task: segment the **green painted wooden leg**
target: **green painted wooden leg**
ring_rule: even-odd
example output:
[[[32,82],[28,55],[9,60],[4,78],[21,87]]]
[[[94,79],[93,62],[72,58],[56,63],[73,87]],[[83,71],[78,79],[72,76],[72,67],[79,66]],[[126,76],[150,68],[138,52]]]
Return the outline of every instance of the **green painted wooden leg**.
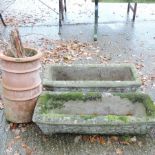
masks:
[[[134,23],[135,20],[137,8],[137,2],[134,3],[134,7],[132,6],[130,2],[128,4],[127,10],[127,14],[129,14],[130,10],[130,8],[133,14],[133,16],[132,20]]]
[[[95,17],[94,30],[94,41],[97,41],[97,37],[98,25],[98,0],[95,0]]]
[[[137,8],[137,1],[134,5],[133,14],[133,21],[135,21],[136,14]]]
[[[130,8],[130,1],[128,4],[127,10],[127,14],[129,14]]]
[[[62,14],[61,9],[62,0],[59,0],[59,30],[58,34],[60,35],[61,33],[62,21],[62,15],[61,12]]]
[[[64,0],[64,5],[65,13],[67,11],[66,0]]]

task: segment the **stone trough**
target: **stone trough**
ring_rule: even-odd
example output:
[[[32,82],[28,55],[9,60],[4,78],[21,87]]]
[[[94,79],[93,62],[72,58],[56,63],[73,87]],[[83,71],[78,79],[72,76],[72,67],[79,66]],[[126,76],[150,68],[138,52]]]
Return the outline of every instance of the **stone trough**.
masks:
[[[43,84],[46,89],[46,90],[57,91],[99,91],[104,92],[102,91],[109,92],[124,92],[135,91],[141,86],[141,82],[137,74],[137,72],[134,65],[130,64],[105,64],[107,65],[99,64],[75,64],[73,65],[48,65],[45,69],[43,81]]]
[[[149,96],[145,94],[137,93],[110,93],[90,92],[86,93],[80,92],[46,92],[45,90],[39,98],[35,109],[33,117],[33,121],[40,127],[44,134],[63,133],[71,133],[94,134],[145,134],[154,126],[155,122],[155,106],[153,102]]]

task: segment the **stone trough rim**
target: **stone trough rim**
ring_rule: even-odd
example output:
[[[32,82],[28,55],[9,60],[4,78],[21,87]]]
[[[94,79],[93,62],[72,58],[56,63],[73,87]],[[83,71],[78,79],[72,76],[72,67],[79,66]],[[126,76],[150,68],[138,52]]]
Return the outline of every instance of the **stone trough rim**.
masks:
[[[49,80],[49,79],[44,77],[43,81],[43,85],[49,87],[47,86],[62,88],[66,87],[71,88],[98,88],[106,87],[115,88],[123,88],[127,86],[135,86],[140,87],[142,83],[140,77],[138,76],[137,69],[136,69],[134,64],[130,63],[118,63],[120,64],[114,63],[110,63],[112,64],[62,64],[50,64],[46,65],[47,70],[45,70],[45,75],[47,75],[51,67],[72,67],[84,67],[82,66],[89,67],[118,67],[118,68],[122,67],[127,67],[131,68],[131,69],[133,76],[134,80],[130,81],[103,81],[105,80],[100,81],[96,80],[92,80],[82,81],[83,80],[76,81],[72,80],[70,81],[60,80],[62,81],[51,80],[53,79]]]

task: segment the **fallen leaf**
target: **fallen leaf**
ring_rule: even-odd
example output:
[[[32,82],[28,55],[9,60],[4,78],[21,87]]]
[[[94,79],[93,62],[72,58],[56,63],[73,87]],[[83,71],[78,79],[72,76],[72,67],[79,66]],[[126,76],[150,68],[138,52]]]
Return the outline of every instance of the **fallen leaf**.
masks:
[[[121,141],[119,143],[124,145],[128,145],[131,144],[127,141]]]
[[[44,49],[43,51],[44,51],[42,59],[42,63],[46,64],[47,63],[58,63],[62,62],[69,63],[69,64],[73,62],[78,59],[84,58],[88,59],[92,59],[92,56],[97,56],[97,52],[96,51],[92,51],[92,48],[90,48],[90,44],[86,43],[79,43],[81,42],[74,40],[76,41],[54,41],[48,40],[44,38],[41,38],[42,45]],[[45,53],[45,48],[51,45],[53,47],[51,51],[46,51]]]
[[[135,143],[137,140],[136,136],[132,137],[131,140],[130,138],[131,142]]]
[[[26,127],[21,127],[21,131],[22,133],[26,131]]]
[[[15,135],[19,135],[20,133],[20,129],[16,128],[14,129],[12,129],[12,131]]]
[[[25,149],[26,155],[32,155],[32,150],[28,145],[24,144],[22,144],[22,147]]]
[[[18,140],[22,137],[19,136],[16,136],[15,139]]]
[[[82,136],[76,136],[74,139],[74,143],[77,143],[81,140]]]
[[[12,139],[8,144],[7,146],[6,153],[11,153],[13,150],[13,148],[12,148],[15,143],[14,139],[13,141]]]
[[[155,79],[155,75],[153,76],[152,74],[151,79],[152,80],[154,81]]]
[[[20,153],[16,152],[15,151],[14,155],[20,155]]]
[[[142,141],[138,141],[138,146],[141,148],[143,145]]]
[[[91,135],[89,139],[90,141],[92,143],[96,142],[96,135],[92,136]]]
[[[0,100],[0,110],[4,108],[3,104]]]
[[[106,144],[106,140],[102,137],[100,135],[99,140],[98,142],[102,145]]]
[[[10,130],[16,129],[18,126],[19,125],[15,123],[11,123],[9,124],[10,126]]]
[[[119,138],[118,136],[111,136],[110,138],[111,142],[118,142]]]
[[[121,148],[117,148],[116,150],[116,154],[118,155],[122,155],[123,154],[123,150]]]
[[[7,155],[8,154],[12,152],[13,151],[12,147],[8,147],[6,150]]]
[[[84,141],[86,141],[92,143],[98,143],[102,145],[107,143],[106,142],[106,141],[103,136],[97,135],[94,135],[90,136],[82,136],[81,140],[82,139]]]
[[[82,140],[85,141],[89,141],[89,136],[82,136]]]
[[[133,115],[132,112],[128,112],[127,115],[128,116],[132,116]]]

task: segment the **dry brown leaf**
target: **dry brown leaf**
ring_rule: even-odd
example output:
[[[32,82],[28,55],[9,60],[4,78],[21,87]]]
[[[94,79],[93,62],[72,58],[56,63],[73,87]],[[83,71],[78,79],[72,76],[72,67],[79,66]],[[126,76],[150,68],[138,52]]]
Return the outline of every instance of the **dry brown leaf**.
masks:
[[[155,79],[155,75],[153,76],[152,74],[151,79],[153,82]]]
[[[45,52],[44,53],[42,60],[43,63],[57,63],[65,61],[63,62],[67,63],[71,63],[76,60],[82,58],[90,59],[93,56],[97,56],[97,52],[93,52],[87,49],[91,48],[89,46],[89,44],[85,43],[81,43],[77,41],[56,41],[53,43],[53,41],[48,41],[48,45],[50,44],[55,44],[54,48],[51,50],[53,51]],[[47,41],[45,39],[41,38],[41,40],[45,46],[45,41],[47,47]]]
[[[89,141],[89,136],[82,136],[82,140],[85,141]]]
[[[0,110],[4,108],[3,104],[0,100]]]
[[[91,143],[97,142],[96,141],[96,135],[94,136],[90,136],[89,139]]]
[[[91,136],[82,136],[81,140],[82,139],[84,141],[86,141],[92,143],[98,143],[104,145],[102,144],[106,144],[106,141],[103,136],[95,135]]]
[[[21,127],[21,131],[22,133],[26,131],[26,127]]]
[[[14,128],[16,129],[12,129],[12,131],[15,135],[19,135],[20,133],[20,129],[18,128]]]
[[[132,116],[133,115],[132,112],[128,112],[127,115],[128,116]]]
[[[17,140],[21,139],[21,138],[19,135],[14,138]]]
[[[106,144],[106,140],[102,137],[99,137],[99,143],[103,145]]]
[[[16,129],[18,126],[18,124],[16,123],[11,123],[9,124],[10,126],[10,130]]]
[[[26,155],[32,155],[32,150],[28,145],[24,144],[22,144],[22,147],[25,149]]]
[[[143,145],[142,141],[138,141],[138,146],[141,148]]]
[[[8,144],[7,146],[6,153],[11,153],[13,150],[13,146],[15,143],[14,139],[13,141],[12,139]]]
[[[20,155],[20,153],[19,152],[15,152],[14,155]]]
[[[137,140],[136,136],[135,136],[130,139],[132,143],[133,141],[133,143],[137,142]]]
[[[140,70],[145,66],[143,64],[139,64],[137,63],[135,64],[137,69]]]
[[[12,152],[13,150],[13,148],[12,147],[8,147],[5,152],[8,154]]]
[[[120,144],[127,145],[131,144],[127,141],[120,141]]]
[[[116,154],[118,155],[122,155],[123,154],[123,150],[121,148],[117,148],[116,150]]]
[[[119,138],[118,136],[111,136],[110,138],[111,142],[118,142]]]

